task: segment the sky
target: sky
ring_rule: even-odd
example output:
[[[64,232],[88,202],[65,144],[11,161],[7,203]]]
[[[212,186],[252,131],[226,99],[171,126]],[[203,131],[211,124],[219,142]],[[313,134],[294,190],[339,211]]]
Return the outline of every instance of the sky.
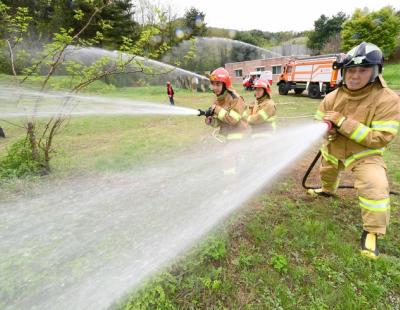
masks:
[[[285,31],[294,31],[298,32],[306,30],[314,30],[314,21],[323,14],[330,17],[341,11],[351,16],[356,8],[367,8],[371,11],[375,11],[385,6],[389,5],[393,7],[397,10],[400,10],[400,0],[336,0],[332,1],[290,0],[279,1],[275,0],[264,0],[258,1],[250,0],[159,0],[162,5],[171,4],[172,7],[179,16],[183,16],[184,12],[192,6],[203,12],[206,16],[205,21],[208,27],[212,27],[225,28],[237,30],[248,30],[255,29],[272,32]]]

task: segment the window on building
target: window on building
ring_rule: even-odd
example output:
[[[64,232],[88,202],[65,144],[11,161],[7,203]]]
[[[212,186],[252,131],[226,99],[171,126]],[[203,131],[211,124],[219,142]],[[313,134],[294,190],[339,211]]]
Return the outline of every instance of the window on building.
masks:
[[[282,69],[281,65],[277,65],[279,66],[272,66],[272,74],[281,74],[281,67]]]
[[[243,76],[243,72],[242,69],[238,69],[236,70],[235,71],[235,77],[242,77]]]
[[[258,67],[257,66],[256,71],[265,71],[265,67]]]

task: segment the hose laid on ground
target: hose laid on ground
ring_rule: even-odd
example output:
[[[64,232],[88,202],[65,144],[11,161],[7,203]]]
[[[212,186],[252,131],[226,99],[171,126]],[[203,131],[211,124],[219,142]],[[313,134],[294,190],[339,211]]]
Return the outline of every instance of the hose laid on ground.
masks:
[[[311,163],[306,172],[302,180],[302,184],[303,188],[308,189],[316,189],[321,187],[313,186],[307,186],[306,183],[309,175],[314,167],[316,163],[319,159],[321,155],[321,151],[319,151],[316,156]],[[350,185],[341,185],[337,188],[346,189],[354,189],[354,186]],[[392,191],[390,191],[390,194],[393,195],[400,195],[400,193]]]

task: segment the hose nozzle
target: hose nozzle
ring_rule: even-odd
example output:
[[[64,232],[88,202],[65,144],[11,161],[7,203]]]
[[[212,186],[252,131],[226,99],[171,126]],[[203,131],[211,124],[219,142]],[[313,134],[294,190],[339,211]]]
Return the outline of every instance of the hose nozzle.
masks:
[[[332,122],[328,120],[323,120],[323,122],[327,124],[328,128],[327,130],[330,131],[334,126]]]
[[[212,107],[208,108],[208,109],[204,111],[205,110],[198,109],[199,113],[198,116],[202,116],[204,115],[205,117],[209,117],[213,116],[214,112],[214,109]]]

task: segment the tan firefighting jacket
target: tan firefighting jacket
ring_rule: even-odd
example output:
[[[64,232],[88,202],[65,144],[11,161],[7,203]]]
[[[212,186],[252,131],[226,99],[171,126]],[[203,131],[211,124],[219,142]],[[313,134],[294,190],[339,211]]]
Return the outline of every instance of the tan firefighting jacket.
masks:
[[[347,167],[357,160],[364,157],[374,155],[381,155],[388,143],[394,139],[398,131],[400,118],[400,98],[391,90],[387,86],[381,75],[375,82],[357,91],[352,91],[343,86],[326,96],[324,100],[322,101],[316,114],[316,118],[322,120],[326,111],[337,111],[347,118],[338,130],[337,138],[333,141],[325,141],[321,149],[323,157],[328,161],[337,166],[340,160]]]
[[[263,97],[254,101],[252,105],[247,106],[243,114],[243,118],[251,127],[253,133],[270,132],[274,132],[276,128],[276,107],[274,101],[267,96],[263,96]]]
[[[229,140],[242,139],[248,131],[247,123],[242,120],[242,115],[245,109],[245,104],[243,98],[233,91],[225,91],[223,95],[217,97],[214,103],[216,106],[211,124],[211,126],[220,128],[219,133]]]

